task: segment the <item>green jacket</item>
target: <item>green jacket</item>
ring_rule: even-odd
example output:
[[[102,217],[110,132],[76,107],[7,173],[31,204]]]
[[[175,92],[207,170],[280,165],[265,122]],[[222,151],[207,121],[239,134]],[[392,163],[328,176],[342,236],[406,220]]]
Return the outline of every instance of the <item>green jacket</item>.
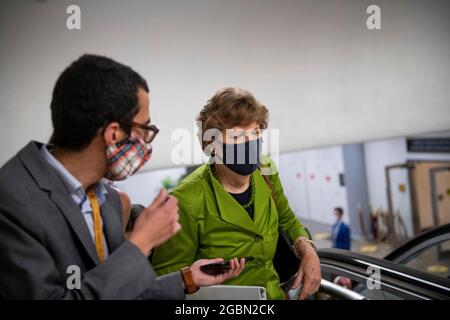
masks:
[[[206,164],[200,167],[185,179],[171,192],[178,200],[180,220],[182,230],[164,244],[155,250],[152,259],[152,264],[158,274],[163,275],[180,269],[203,257],[209,259],[221,257],[226,260],[236,257],[254,256],[254,260],[247,263],[246,267],[238,277],[225,282],[224,284],[261,286],[266,287],[268,299],[284,299],[284,293],[279,287],[279,278],[272,262],[276,248],[278,236],[278,226],[286,231],[290,238],[294,240],[300,236],[308,236],[306,230],[289,207],[288,201],[284,194],[278,173],[270,176],[275,193],[276,205],[272,198],[270,189],[259,170],[253,173],[255,184],[254,221],[252,220],[246,210],[226,191],[218,180],[213,176],[210,165]]]

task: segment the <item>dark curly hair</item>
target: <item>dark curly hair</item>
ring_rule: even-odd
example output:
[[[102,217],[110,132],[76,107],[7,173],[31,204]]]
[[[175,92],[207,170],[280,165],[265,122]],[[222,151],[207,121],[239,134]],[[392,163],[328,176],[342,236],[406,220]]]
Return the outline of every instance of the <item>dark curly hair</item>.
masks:
[[[53,91],[51,105],[51,112],[53,128],[53,133],[49,142],[58,147],[75,151],[83,149],[90,143],[97,133],[98,129],[103,127],[112,122],[129,123],[138,111],[138,101],[137,92],[140,87],[148,93],[149,90],[145,79],[132,69],[107,57],[89,54],[85,54],[65,69],[57,80]]]

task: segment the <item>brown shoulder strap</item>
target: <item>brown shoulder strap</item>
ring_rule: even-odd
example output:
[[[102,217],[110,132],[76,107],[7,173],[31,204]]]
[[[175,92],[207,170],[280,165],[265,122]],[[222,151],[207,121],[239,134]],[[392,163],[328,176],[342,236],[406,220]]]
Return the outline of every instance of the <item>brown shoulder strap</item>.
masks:
[[[260,167],[258,165],[258,170],[259,170],[263,178],[270,189],[271,191],[272,197],[276,202],[276,198],[274,188],[272,183],[269,177],[268,176],[263,174]]]

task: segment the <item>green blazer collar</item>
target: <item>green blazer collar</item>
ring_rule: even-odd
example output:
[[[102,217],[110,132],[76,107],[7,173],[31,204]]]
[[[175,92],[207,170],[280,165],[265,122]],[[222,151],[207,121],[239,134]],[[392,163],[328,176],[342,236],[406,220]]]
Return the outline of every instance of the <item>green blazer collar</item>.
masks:
[[[262,231],[258,227],[264,219],[271,194],[272,193],[258,170],[253,173],[255,184],[254,216],[254,220],[252,220],[246,210],[226,191],[222,185],[214,176],[209,165],[208,164],[206,170],[207,170],[215,198],[218,206],[221,219],[233,225],[259,235]]]

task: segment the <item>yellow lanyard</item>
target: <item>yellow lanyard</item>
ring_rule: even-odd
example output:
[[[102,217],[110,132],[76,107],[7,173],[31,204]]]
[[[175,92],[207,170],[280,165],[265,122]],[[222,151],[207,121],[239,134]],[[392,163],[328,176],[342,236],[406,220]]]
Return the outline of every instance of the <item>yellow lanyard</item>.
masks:
[[[87,190],[87,195],[90,202],[93,213],[94,231],[94,235],[96,250],[99,257],[100,262],[103,262],[105,260],[105,256],[103,242],[103,233],[100,214],[100,209],[97,197],[95,191],[91,188]]]

